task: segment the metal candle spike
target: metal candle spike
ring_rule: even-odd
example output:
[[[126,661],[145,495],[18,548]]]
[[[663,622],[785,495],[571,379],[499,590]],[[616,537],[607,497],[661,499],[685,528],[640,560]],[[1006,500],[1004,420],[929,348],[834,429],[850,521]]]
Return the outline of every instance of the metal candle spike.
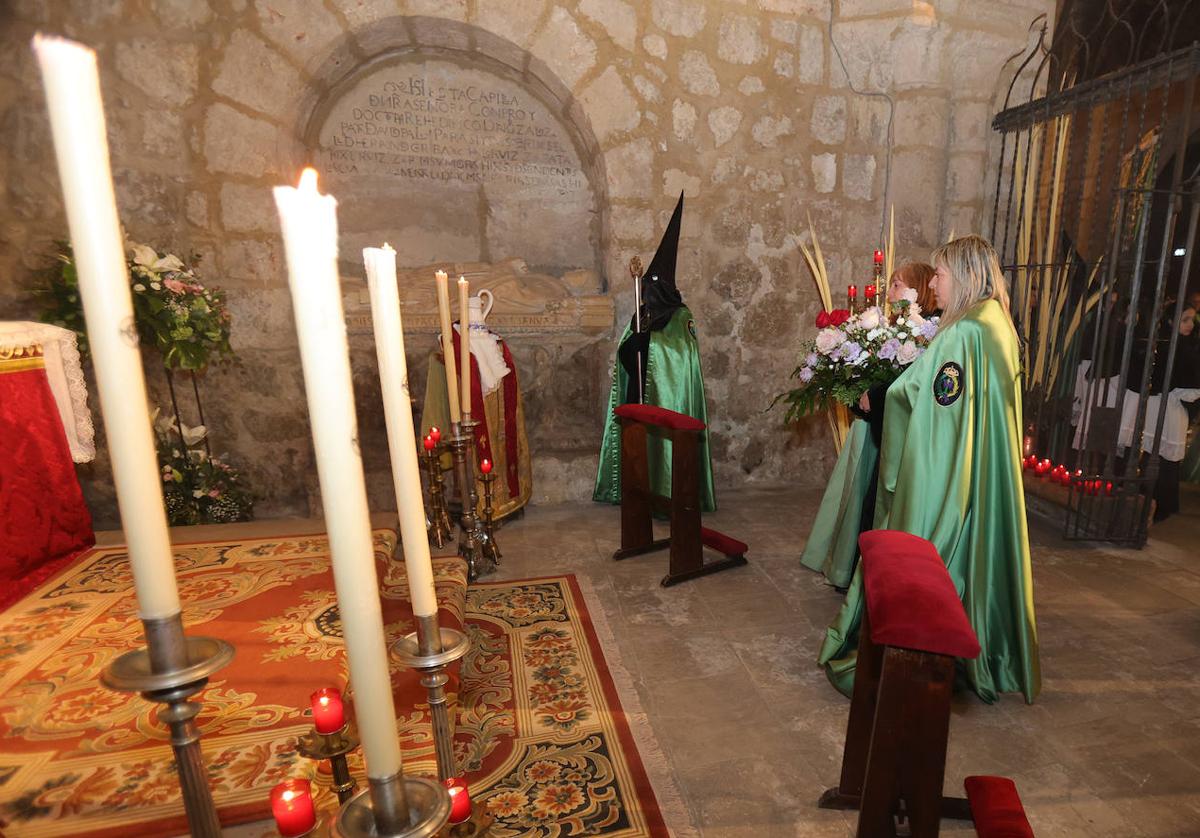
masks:
[[[630,264],[630,272],[634,279],[635,301],[634,323],[635,333],[641,334],[641,297],[642,267],[641,258],[634,256]],[[638,383],[639,403],[644,403],[644,388],[642,372],[642,358],[639,341],[639,348],[637,354],[636,374]]]
[[[188,637],[184,634],[181,613],[158,619],[142,619],[147,647],[123,654],[108,665],[101,673],[101,682],[112,690],[141,693],[146,700],[166,704],[158,713],[159,719],[168,726],[190,832],[196,838],[219,838],[222,833],[199,744],[200,730],[194,721],[202,706],[188,699],[205,688],[210,676],[227,665],[234,656],[234,647],[222,640],[205,637]]]

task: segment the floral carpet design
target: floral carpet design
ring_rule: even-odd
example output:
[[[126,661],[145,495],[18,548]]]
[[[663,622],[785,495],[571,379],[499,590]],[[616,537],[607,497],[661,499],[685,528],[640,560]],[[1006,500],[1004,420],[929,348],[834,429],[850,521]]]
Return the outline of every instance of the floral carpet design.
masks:
[[[472,638],[472,648],[448,686],[455,720],[455,747],[476,799],[496,818],[492,836],[655,836],[667,833],[574,577],[466,586],[464,563],[457,557],[434,558],[442,625],[460,628]],[[124,549],[96,549],[0,616],[0,834],[7,836],[171,836],[187,830],[165,727],[155,717],[156,705],[102,688],[97,675],[115,657],[142,644]],[[312,729],[307,696],[317,686],[347,684],[340,625],[324,536],[307,536],[176,546],[177,566],[187,632],[223,638],[235,644],[236,660],[200,693],[202,746],[219,812],[225,825],[269,817],[268,790],[281,779],[298,775],[313,779],[320,809],[333,809],[327,764],[318,766],[296,754],[296,737]],[[427,710],[415,673],[393,668],[393,682],[406,772],[433,774],[434,760]],[[388,643],[413,629],[402,562],[390,561],[397,540],[394,531],[379,530],[375,539]],[[350,757],[351,772],[363,782],[360,750]]]

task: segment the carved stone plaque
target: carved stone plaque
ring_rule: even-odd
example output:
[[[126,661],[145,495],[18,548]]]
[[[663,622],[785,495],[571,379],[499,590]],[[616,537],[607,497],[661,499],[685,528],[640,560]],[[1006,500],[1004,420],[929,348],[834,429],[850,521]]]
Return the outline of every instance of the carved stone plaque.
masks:
[[[446,261],[496,261],[519,256],[535,270],[556,275],[578,268],[598,269],[597,200],[566,126],[543,102],[517,82],[483,68],[464,66],[444,59],[409,57],[368,72],[328,106],[317,133],[316,159],[328,191],[338,198],[343,261],[346,265],[364,247],[391,242],[403,267]]]

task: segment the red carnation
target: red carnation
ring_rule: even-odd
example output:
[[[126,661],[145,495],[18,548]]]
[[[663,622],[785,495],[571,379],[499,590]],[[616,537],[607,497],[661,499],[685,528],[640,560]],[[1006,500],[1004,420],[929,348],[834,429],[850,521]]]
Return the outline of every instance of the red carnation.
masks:
[[[850,311],[846,309],[836,309],[830,313],[829,320],[831,325],[835,326],[839,326],[845,323],[850,317]]]
[[[816,320],[816,326],[819,328],[825,328],[831,325],[831,319],[829,313],[823,310],[818,313]]]

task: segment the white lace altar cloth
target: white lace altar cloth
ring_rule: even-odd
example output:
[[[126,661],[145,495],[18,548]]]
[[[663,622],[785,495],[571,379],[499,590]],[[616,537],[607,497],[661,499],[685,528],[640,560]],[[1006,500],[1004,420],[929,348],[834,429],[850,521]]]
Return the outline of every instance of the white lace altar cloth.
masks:
[[[0,321],[0,349],[40,344],[43,349],[44,364],[50,387],[58,408],[73,460],[78,463],[91,461],[95,458],[94,427],[87,402],[87,388],[82,369],[75,334],[70,330],[52,325],[28,321]]]

